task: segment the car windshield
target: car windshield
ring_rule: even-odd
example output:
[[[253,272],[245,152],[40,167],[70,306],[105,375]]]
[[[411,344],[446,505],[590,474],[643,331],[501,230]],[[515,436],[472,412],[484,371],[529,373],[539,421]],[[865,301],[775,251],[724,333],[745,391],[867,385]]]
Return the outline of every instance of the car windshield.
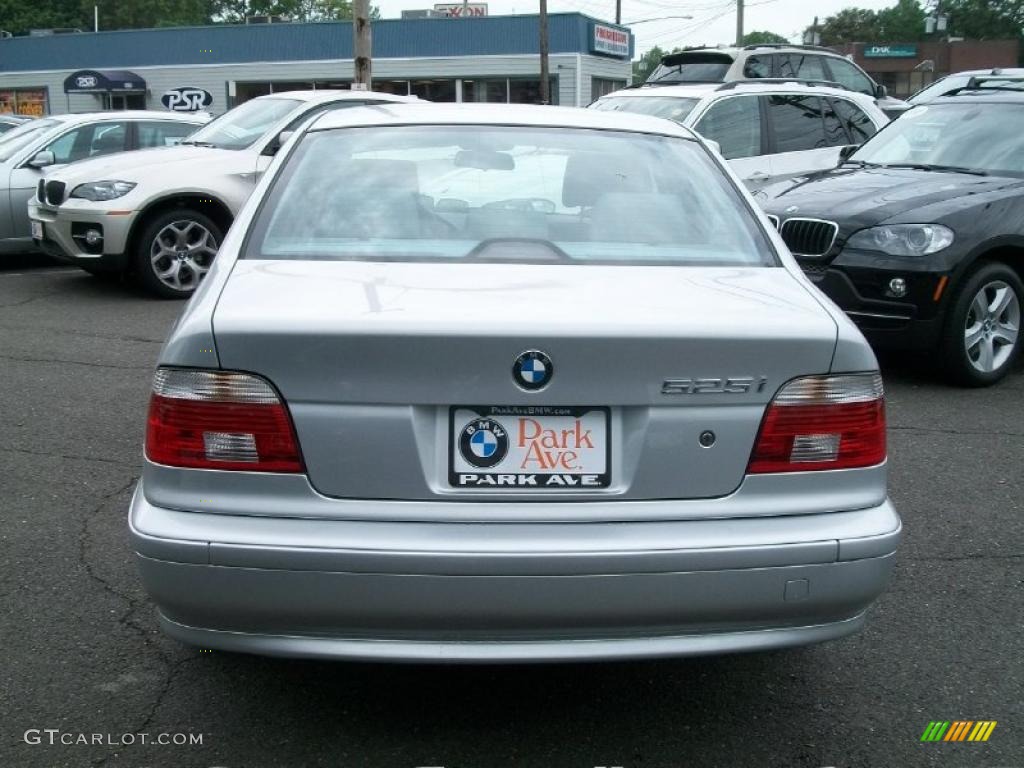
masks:
[[[345,260],[537,262],[636,264],[774,265],[771,248],[749,209],[725,175],[698,142],[679,138],[602,130],[459,125],[352,128],[309,133],[288,160],[257,217],[246,254],[247,258]]]
[[[910,97],[907,102],[914,105],[928,103],[939,97],[959,88],[966,87],[974,76],[982,87],[989,88],[997,88],[1003,86],[1011,86],[1024,89],[1024,76],[1009,76],[1004,78],[989,76],[975,76],[963,74],[947,76],[922,89]]]
[[[245,103],[228,111],[193,134],[183,143],[213,146],[218,148],[239,150],[249,147],[268,131],[279,121],[301,103],[299,100],[280,98],[260,98]]]
[[[697,98],[639,96],[620,96],[603,98],[591,104],[590,108],[605,111],[622,111],[667,118],[681,123],[699,102]]]
[[[701,83],[724,82],[727,73],[733,62],[733,58],[726,54],[716,53],[695,53],[691,54],[668,55],[647,78],[646,83],[668,83],[697,82]]]
[[[0,162],[5,162],[20,150],[31,142],[49,132],[60,125],[60,121],[54,120],[38,119],[23,124],[3,134],[0,138]]]
[[[870,164],[960,167],[993,173],[1024,174],[1024,133],[1020,130],[1024,121],[1024,104],[962,101],[914,107],[876,135],[851,156],[850,161]]]

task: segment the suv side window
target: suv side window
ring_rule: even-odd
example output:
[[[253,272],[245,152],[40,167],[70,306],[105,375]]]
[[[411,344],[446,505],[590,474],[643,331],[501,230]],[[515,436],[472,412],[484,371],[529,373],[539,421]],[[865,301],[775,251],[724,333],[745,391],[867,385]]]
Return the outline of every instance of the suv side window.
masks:
[[[824,97],[822,100],[825,136],[828,146],[843,146],[852,143],[845,127],[845,123],[839,116],[836,111],[833,101]]]
[[[875,89],[873,82],[858,68],[851,62],[842,58],[834,57],[829,57],[827,64],[832,73],[830,79],[853,91],[859,92],[874,97]]]
[[[54,154],[56,164],[65,164],[88,158],[124,151],[126,148],[127,124],[123,122],[103,121],[105,122],[85,124],[71,130],[49,144],[46,148]]]
[[[851,102],[844,99],[834,99],[833,101],[837,115],[844,125],[850,137],[852,143],[859,144],[864,142],[876,133],[877,129],[869,117],[857,106]]]
[[[761,116],[758,95],[747,95],[726,98],[714,103],[695,125],[695,130],[703,136],[716,142],[720,145],[723,157],[728,160],[762,155],[762,143]]]
[[[772,95],[767,97],[769,119],[774,141],[773,153],[781,153],[816,149],[830,146],[825,133],[821,99],[816,96],[786,95]]]
[[[146,148],[170,146],[176,145],[187,136],[197,130],[200,126],[195,124],[170,121],[143,121],[137,123],[137,140],[138,148]]]
[[[748,79],[769,78],[772,76],[772,55],[763,55],[761,56],[751,56],[746,59],[744,66],[743,76]]]
[[[817,55],[792,52],[778,55],[779,77],[792,78],[803,80],[823,80],[828,79],[821,57]]]

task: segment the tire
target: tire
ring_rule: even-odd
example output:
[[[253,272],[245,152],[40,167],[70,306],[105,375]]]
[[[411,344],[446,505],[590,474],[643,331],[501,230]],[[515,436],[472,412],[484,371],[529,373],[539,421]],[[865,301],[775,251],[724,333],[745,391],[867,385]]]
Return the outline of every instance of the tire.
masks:
[[[953,382],[964,386],[977,387],[989,386],[1001,380],[1011,369],[1020,352],[1022,341],[1021,318],[1024,307],[1024,285],[1015,271],[1002,263],[990,262],[980,266],[967,276],[956,291],[949,308],[941,346],[942,362],[949,377]]]
[[[135,258],[135,271],[142,286],[148,291],[163,298],[184,299],[190,297],[210,267],[223,238],[221,228],[207,216],[192,209],[180,208],[159,214],[147,222],[137,243]]]

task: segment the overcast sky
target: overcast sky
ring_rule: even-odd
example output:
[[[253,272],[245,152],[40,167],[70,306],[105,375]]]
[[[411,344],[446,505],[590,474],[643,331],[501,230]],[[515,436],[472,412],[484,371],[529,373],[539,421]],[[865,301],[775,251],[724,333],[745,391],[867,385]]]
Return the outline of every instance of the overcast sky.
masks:
[[[622,0],[622,22],[689,14],[693,19],[668,19],[635,25],[633,31],[637,39],[637,56],[655,45],[670,49],[677,45],[732,43],[735,37],[735,0]],[[764,30],[775,32],[798,42],[803,29],[810,25],[816,13],[822,19],[850,5],[876,9],[894,4],[894,0],[775,0],[747,0],[745,16],[745,31]],[[549,0],[549,12],[578,11],[597,18],[614,20],[615,7],[614,0]],[[383,18],[398,18],[402,9],[431,8],[436,0],[370,0],[381,8]],[[536,13],[539,4],[513,0],[488,0],[490,15]]]

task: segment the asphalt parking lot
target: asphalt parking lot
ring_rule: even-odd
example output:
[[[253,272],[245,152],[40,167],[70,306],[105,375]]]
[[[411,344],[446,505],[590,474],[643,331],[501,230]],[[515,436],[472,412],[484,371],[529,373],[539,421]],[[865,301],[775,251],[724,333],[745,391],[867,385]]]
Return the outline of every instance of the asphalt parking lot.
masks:
[[[152,300],[129,286],[100,280],[73,269],[35,267],[28,262],[0,267],[0,574],[3,681],[0,685],[0,766],[121,766],[257,768],[323,766],[490,768],[699,768],[703,766],[962,766],[966,768],[1024,767],[1024,370],[1019,369],[996,389],[963,391],[932,381],[915,361],[887,361],[892,494],[904,519],[905,537],[892,586],[872,612],[867,631],[848,639],[795,651],[677,661],[529,667],[419,667],[286,661],[197,651],[161,636],[130,557],[125,520],[128,498],[138,476],[150,373],[164,337],[182,304]],[[998,720],[987,743],[920,743],[921,734],[931,720]],[[201,734],[202,745],[116,744],[126,734]],[[104,744],[59,743],[65,733],[78,742],[101,734]],[[37,731],[39,744],[26,742],[26,731]],[[59,729],[54,746],[44,729]]]

